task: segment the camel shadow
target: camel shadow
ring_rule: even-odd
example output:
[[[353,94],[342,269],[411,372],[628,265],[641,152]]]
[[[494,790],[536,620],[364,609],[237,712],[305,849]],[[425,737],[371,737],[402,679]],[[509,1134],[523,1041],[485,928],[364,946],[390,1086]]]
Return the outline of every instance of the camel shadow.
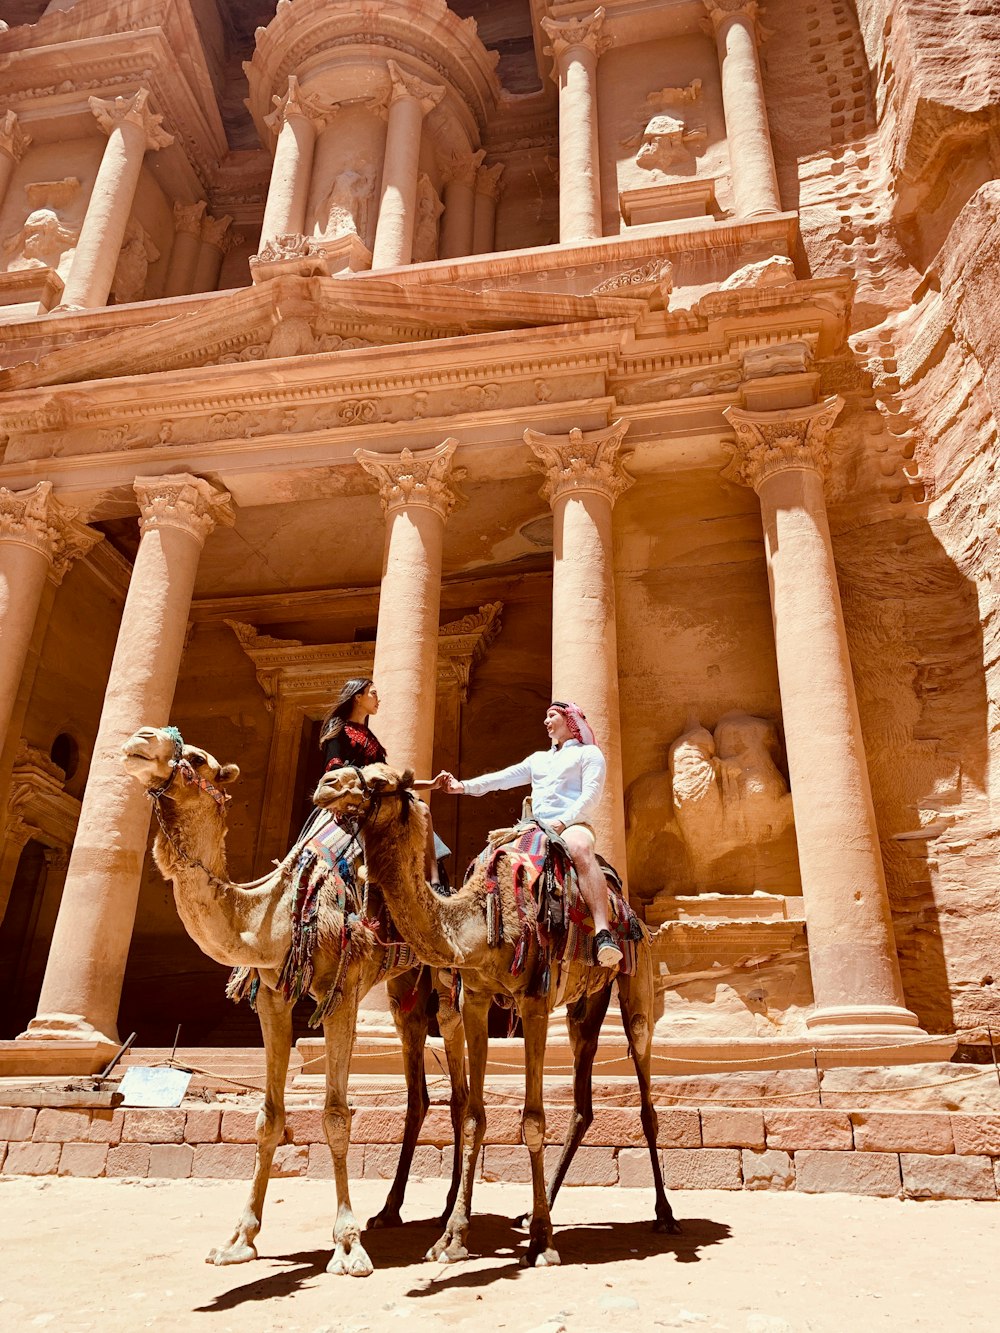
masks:
[[[614,1264],[670,1254],[677,1263],[699,1262],[702,1249],[728,1241],[732,1233],[729,1225],[706,1218],[685,1218],[682,1222],[683,1232],[671,1235],[652,1232],[650,1221],[619,1221],[555,1227],[554,1242],[564,1266],[575,1264],[599,1265]],[[519,1263],[528,1245],[528,1234],[507,1217],[476,1213],[469,1231],[473,1258],[510,1257],[510,1262],[486,1269],[470,1270],[464,1265],[446,1268],[418,1287],[411,1288],[406,1295],[415,1297],[432,1295],[446,1289],[486,1287],[496,1280],[516,1279],[523,1271]]]
[[[324,1274],[332,1252],[332,1244],[320,1249],[281,1256],[264,1256],[262,1261],[288,1265],[284,1268],[219,1294],[206,1303],[193,1308],[193,1313],[214,1313],[235,1308],[245,1303],[287,1297],[299,1290],[311,1279]]]

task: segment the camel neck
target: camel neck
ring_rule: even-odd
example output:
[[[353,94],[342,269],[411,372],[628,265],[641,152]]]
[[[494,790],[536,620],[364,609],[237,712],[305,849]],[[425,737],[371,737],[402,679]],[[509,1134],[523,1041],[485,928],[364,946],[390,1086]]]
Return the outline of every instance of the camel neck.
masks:
[[[415,807],[405,825],[396,817],[367,826],[362,835],[369,878],[381,891],[396,925],[404,939],[413,947],[424,962],[436,967],[460,966],[465,960],[457,944],[457,929],[464,917],[464,911],[456,910],[455,900],[442,898],[429,887],[423,874],[423,857],[425,826],[423,813]]]

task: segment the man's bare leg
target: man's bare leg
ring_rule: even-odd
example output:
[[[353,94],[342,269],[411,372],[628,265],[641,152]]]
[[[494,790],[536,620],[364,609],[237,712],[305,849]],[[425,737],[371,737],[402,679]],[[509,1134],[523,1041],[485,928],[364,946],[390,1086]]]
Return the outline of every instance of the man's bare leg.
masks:
[[[606,878],[596,858],[594,838],[587,828],[577,825],[565,829],[561,836],[567,847],[576,870],[582,894],[593,916],[595,927],[595,939],[605,933],[607,937],[606,942],[597,941],[598,960],[602,966],[616,966],[623,956],[610,932],[609,913],[609,898]]]

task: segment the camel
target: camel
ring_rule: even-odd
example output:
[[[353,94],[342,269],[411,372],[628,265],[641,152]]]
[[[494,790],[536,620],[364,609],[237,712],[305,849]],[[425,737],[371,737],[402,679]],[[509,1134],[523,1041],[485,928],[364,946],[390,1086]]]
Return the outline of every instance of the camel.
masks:
[[[411,773],[400,774],[384,764],[358,769],[344,769],[325,774],[313,796],[314,803],[331,811],[362,840],[370,882],[377,884],[404,939],[434,968],[460,968],[463,993],[462,1013],[470,1067],[470,1093],[463,1128],[461,1185],[443,1234],[427,1254],[428,1259],[454,1262],[465,1259],[474,1179],[485,1128],[484,1083],[488,1052],[487,1015],[495,998],[514,1004],[522,1022],[525,1047],[525,1096],[521,1134],[531,1156],[533,1201],[524,1266],[546,1266],[560,1263],[552,1236],[551,1208],[576,1151],[593,1119],[592,1074],[600,1028],[608,1007],[612,983],[617,980],[623,1022],[639,1084],[642,1126],[650,1153],[655,1194],[655,1231],[678,1231],[664,1188],[657,1150],[657,1115],[651,1098],[650,1076],[654,991],[652,956],[647,935],[637,945],[637,968],[633,977],[577,961],[566,965],[546,996],[529,996],[530,965],[516,976],[510,971],[521,929],[509,867],[501,861],[499,878],[503,944],[488,942],[485,871],[479,861],[462,888],[448,899],[432,893],[422,875],[425,807],[413,797]],[[549,1014],[556,1002],[565,1003],[574,1061],[574,1107],[558,1164],[546,1195],[543,1154],[545,1127],[543,1072]]]
[[[285,1122],[284,1089],[292,1043],[293,1000],[285,999],[279,976],[290,955],[296,894],[294,875],[299,843],[269,875],[245,885],[229,882],[226,867],[226,787],[240,776],[236,764],[221,764],[205,750],[184,744],[177,729],[143,727],[121,747],[125,766],[153,798],[159,827],[154,843],[154,860],[166,880],[172,881],[176,906],[186,930],[206,955],[225,965],[248,970],[259,979],[255,998],[266,1054],[266,1091],[257,1123],[257,1148],[250,1197],[229,1241],[209,1252],[207,1263],[226,1265],[253,1260],[274,1149],[282,1142]],[[324,1032],[326,1088],[323,1123],[333,1160],[338,1206],[333,1235],[335,1249],[326,1272],[362,1277],[373,1272],[350,1201],[347,1167],[351,1117],[346,1095],[358,1002],[377,982],[387,979],[393,1016],[402,1044],[407,1091],[404,1135],[397,1171],[385,1205],[368,1227],[397,1226],[415,1144],[429,1104],[422,1057],[435,995],[429,970],[408,961],[396,967],[376,933],[378,893],[370,889],[367,905],[347,902],[361,920],[351,919],[350,945],[345,954],[341,945],[344,914],[336,906],[331,875],[320,886],[313,970],[308,989],[316,1001]],[[438,1016],[451,1077],[451,1117],[457,1133],[452,1180],[445,1216],[452,1210],[458,1189],[461,1160],[458,1144],[467,1096],[461,1019],[442,995]]]

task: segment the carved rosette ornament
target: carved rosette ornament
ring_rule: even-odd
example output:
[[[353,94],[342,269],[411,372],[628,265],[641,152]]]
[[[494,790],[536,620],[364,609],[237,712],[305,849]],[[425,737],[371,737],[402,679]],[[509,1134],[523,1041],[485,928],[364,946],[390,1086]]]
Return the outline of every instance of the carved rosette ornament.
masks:
[[[170,476],[137,478],[134,485],[140,511],[140,529],[143,535],[152,529],[175,528],[191,534],[202,544],[218,524],[233,526],[235,519],[231,495],[208,481],[190,474],[180,474]]]
[[[409,98],[419,103],[423,114],[426,115],[442,101],[448,89],[442,85],[433,85],[404,70],[394,60],[387,60],[387,67],[391,82],[390,105],[403,98]]]
[[[109,100],[92,97],[88,98],[89,106],[102,130],[109,136],[115,129],[127,124],[143,130],[146,150],[159,150],[172,144],[175,138],[162,128],[162,115],[154,113],[149,108],[150,91],[146,89],[140,89],[131,97],[120,96]]]
[[[12,110],[8,110],[0,116],[0,151],[9,156],[15,163],[20,162],[26,150],[32,142],[31,136],[21,129],[17,114]]]
[[[554,507],[561,498],[584,492],[596,493],[608,499],[612,506],[634,482],[624,465],[631,452],[622,453],[621,445],[630,423],[620,418],[604,431],[584,432],[575,427],[566,435],[548,435],[528,429],[524,433],[524,439],[540,461],[536,468],[545,474],[545,482],[539,494]]]
[[[598,59],[612,44],[612,38],[602,33],[606,11],[604,6],[599,6],[592,15],[559,19],[544,17],[539,21],[551,44],[544,49],[544,54],[553,56],[557,71],[562,68],[566,54],[575,48],[584,48]]]
[[[791,469],[816,471],[825,480],[829,470],[829,460],[826,443],[828,433],[844,405],[844,400],[837,394],[812,407],[755,413],[733,406],[723,412],[736,434],[735,453],[722,474],[729,479],[758,491],[771,476]]]
[[[52,483],[44,481],[25,491],[15,492],[0,486],[0,542],[9,542],[27,546],[43,555],[51,563],[50,578],[59,584],[75,560],[85,555],[102,539],[102,535],[78,520],[78,510],[67,507],[54,497]]]
[[[466,469],[452,467],[452,460],[459,441],[450,437],[434,448],[415,453],[404,448],[398,456],[360,449],[355,452],[355,457],[360,466],[377,480],[383,512],[387,515],[394,510],[417,506],[431,508],[445,521],[458,503],[466,498],[455,484],[466,476]]]

